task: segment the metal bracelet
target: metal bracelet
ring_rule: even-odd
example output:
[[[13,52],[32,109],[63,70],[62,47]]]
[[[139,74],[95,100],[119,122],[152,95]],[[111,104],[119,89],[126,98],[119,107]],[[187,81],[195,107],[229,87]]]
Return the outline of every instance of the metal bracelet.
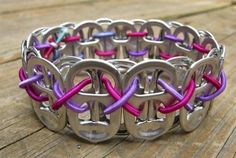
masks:
[[[126,131],[137,138],[146,139],[154,139],[162,135],[178,125],[185,131],[192,131],[197,128],[206,116],[214,98],[224,91],[226,84],[226,79],[223,69],[225,50],[224,46],[217,43],[212,34],[203,30],[197,30],[190,26],[173,21],[169,22],[158,20],[145,20],[137,19],[129,21],[125,20],[113,20],[106,18],[102,18],[95,21],[85,21],[78,24],[68,22],[51,28],[45,27],[33,31],[23,43],[21,48],[22,66],[19,72],[20,82],[19,86],[26,90],[32,101],[33,109],[40,120],[49,130],[59,131],[68,126],[80,137],[91,142],[100,142],[109,139],[118,133]]]

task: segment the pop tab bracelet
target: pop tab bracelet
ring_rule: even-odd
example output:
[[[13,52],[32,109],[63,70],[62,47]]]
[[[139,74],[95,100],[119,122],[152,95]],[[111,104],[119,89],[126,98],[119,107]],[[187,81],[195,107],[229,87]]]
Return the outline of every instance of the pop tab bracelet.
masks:
[[[226,86],[226,78],[223,69],[225,51],[224,46],[218,44],[212,34],[203,30],[197,30],[190,26],[175,22],[166,22],[159,20],[142,20],[138,19],[129,21],[123,20],[114,20],[104,18],[94,21],[85,21],[79,24],[67,23],[51,28],[45,27],[34,30],[22,45],[21,56],[23,65],[19,72],[20,83],[19,87],[25,89],[32,101],[34,111],[43,124],[49,129],[55,131],[60,131],[67,126],[79,137],[92,142],[99,142],[104,141],[120,133],[128,133],[137,138],[146,139],[154,139],[162,135],[178,125],[185,131],[189,132],[197,128],[206,116],[214,98],[223,92]]]

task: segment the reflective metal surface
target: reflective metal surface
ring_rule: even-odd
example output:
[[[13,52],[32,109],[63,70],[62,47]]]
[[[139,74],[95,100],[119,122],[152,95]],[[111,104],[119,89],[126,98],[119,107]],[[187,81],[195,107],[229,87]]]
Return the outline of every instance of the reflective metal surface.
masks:
[[[168,131],[171,127],[174,121],[175,114],[174,112],[162,117],[157,116],[157,111],[158,107],[162,104],[168,104],[172,98],[168,93],[165,93],[158,88],[156,82],[158,78],[167,79],[173,86],[177,86],[176,85],[177,78],[175,68],[171,65],[169,63],[158,60],[151,60],[147,61],[144,61],[137,64],[129,69],[125,75],[123,79],[123,89],[129,85],[130,81],[132,81],[136,76],[140,76],[139,79],[140,83],[138,93],[131,97],[129,102],[137,107],[142,110],[141,117],[137,118],[125,111],[124,114],[124,118],[126,126],[130,134],[132,134],[134,137],[146,139],[153,139],[158,137]]]
[[[53,81],[54,79],[58,82],[61,87],[63,87],[63,81],[61,75],[59,71],[53,64],[43,58],[33,57],[28,61],[27,67],[28,77],[32,76],[36,73],[42,73],[43,75],[43,80],[39,82],[33,84],[34,87],[44,93],[43,94],[43,95],[47,95],[49,97],[49,101],[45,102],[37,102],[33,100],[32,101],[34,110],[38,117],[45,126],[51,130],[55,131],[59,131],[65,127],[67,122],[66,117],[66,109],[64,106],[59,109],[55,111],[51,109],[50,105],[56,100],[56,98],[52,90]]]
[[[87,119],[79,119],[79,114],[71,110],[68,110],[68,117],[71,127],[76,134],[81,137],[85,139],[93,142],[97,142],[106,140],[110,138],[117,133],[120,126],[121,118],[121,109],[118,110],[110,114],[110,116],[103,115],[103,109],[111,104],[113,100],[111,96],[106,93],[102,93],[104,90],[100,79],[101,75],[108,74],[114,81],[115,87],[120,88],[121,86],[120,74],[116,67],[109,63],[105,63],[98,59],[86,59],[73,65],[68,72],[65,79],[65,83],[66,89],[71,89],[74,85],[74,80],[77,75],[82,72],[87,72],[89,78],[90,76],[92,80],[92,84],[91,89],[89,89],[90,93],[82,92],[79,93],[72,98],[72,102],[73,101],[80,104],[87,104],[89,107],[90,118],[89,116]]]
[[[198,127],[206,116],[212,104],[212,100],[208,101],[201,101],[197,99],[200,96],[208,95],[216,91],[213,85],[205,80],[202,76],[207,75],[213,78],[219,80],[220,74],[223,68],[225,53],[225,47],[219,44],[211,33],[205,30],[198,30],[190,26],[173,21],[166,22],[154,19],[148,20],[137,19],[131,20],[114,20],[106,18],[101,18],[94,21],[90,20],[79,23],[69,22],[50,28],[45,27],[34,30],[22,44],[21,49],[22,67],[28,79],[36,75],[43,75],[42,79],[35,82],[31,85],[38,95],[48,97],[49,100],[44,102],[38,102],[32,99],[33,108],[37,116],[46,127],[54,131],[61,131],[67,124],[79,137],[92,142],[99,142],[107,140],[114,136],[117,132],[126,131],[136,138],[145,139],[154,139],[164,134],[174,127],[179,125],[186,132],[192,131]],[[166,114],[159,111],[159,107],[165,107],[180,102],[166,90],[157,83],[160,78],[184,97],[190,81],[193,80],[195,84],[195,91],[188,102],[193,106],[193,110],[189,111],[183,106],[176,110]],[[54,83],[58,82],[63,97],[84,80],[91,80],[91,82],[74,94],[67,101],[72,102],[79,106],[83,106],[88,109],[84,112],[78,113],[68,108],[67,102],[63,103],[59,109],[53,109],[51,105],[60,99],[55,97]],[[127,111],[123,105],[112,113],[108,114],[103,113],[106,108],[120,100],[124,99],[123,96],[129,92],[129,88],[135,79],[137,82],[135,93],[126,100],[126,103],[133,105],[140,114],[136,116]],[[111,96],[102,79],[105,76],[111,83],[112,89],[115,96]]]

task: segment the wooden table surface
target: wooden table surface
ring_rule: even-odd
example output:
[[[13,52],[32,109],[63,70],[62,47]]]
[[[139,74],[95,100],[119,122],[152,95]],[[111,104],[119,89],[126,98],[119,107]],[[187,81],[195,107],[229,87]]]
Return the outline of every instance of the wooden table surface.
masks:
[[[0,158],[11,157],[48,157],[52,158],[65,157],[125,157],[140,158],[163,157],[177,157],[181,158],[196,157],[218,157],[227,158],[236,157],[236,88],[235,84],[236,80],[236,74],[234,69],[236,65],[236,0],[226,0],[182,0],[145,0],[79,0],[33,0],[29,1],[23,0],[0,0]],[[189,24],[198,29],[205,29],[214,34],[217,40],[226,45],[226,56],[224,68],[228,79],[228,83],[226,91],[221,95],[215,99],[214,104],[209,114],[200,127],[191,133],[185,133],[180,130],[170,132],[159,138],[153,141],[148,141],[136,140],[130,136],[116,137],[103,143],[97,144],[91,144],[81,140],[68,130],[65,130],[61,133],[54,133],[45,128],[36,117],[33,111],[25,91],[18,88],[18,70],[21,66],[21,62],[19,58],[19,53],[21,41],[26,38],[31,31],[39,27],[56,25],[68,21],[79,22],[83,20],[90,19],[94,20],[101,17],[106,17],[114,19],[132,19],[136,18],[151,19],[159,18],[164,19],[173,19],[185,24]]]

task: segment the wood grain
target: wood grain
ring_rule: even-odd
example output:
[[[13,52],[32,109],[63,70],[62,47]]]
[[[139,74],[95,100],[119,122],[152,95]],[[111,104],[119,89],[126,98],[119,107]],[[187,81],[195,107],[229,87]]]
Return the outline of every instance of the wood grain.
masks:
[[[56,6],[51,9],[39,7],[34,8],[39,1],[34,1],[26,7],[32,9],[18,10],[13,0],[4,2],[8,6],[2,14],[0,13],[0,32],[1,36],[0,47],[0,84],[0,157],[48,157],[52,158],[57,157],[107,157],[111,158],[116,157],[149,157],[187,157],[204,157],[208,158],[212,157],[227,158],[235,157],[236,153],[236,97],[235,99],[236,89],[235,85],[236,77],[234,68],[236,67],[236,56],[234,55],[236,51],[236,23],[235,19],[236,15],[236,7],[232,6],[226,8],[193,15],[189,3],[183,4],[183,8],[176,5],[176,10],[169,13],[163,13],[164,7],[158,10],[150,4],[144,4],[151,9],[138,12],[133,9],[141,7],[141,1],[137,1],[137,4],[131,5],[131,1],[120,1],[121,9],[108,10],[106,13],[102,10],[118,3],[111,0],[106,3],[108,6],[104,7],[105,1],[97,1],[92,4],[88,1],[82,3],[78,2],[81,13],[69,18],[74,14],[78,7],[77,2],[72,0],[67,2],[65,6],[60,6],[61,0],[56,5],[54,0],[49,1],[50,5]],[[127,19],[131,19],[136,17],[147,18],[166,17],[170,16],[178,17],[188,13],[189,15],[183,18],[178,18],[178,21],[191,25],[196,28],[205,29],[211,32],[215,35],[217,40],[226,45],[227,53],[225,63],[225,70],[228,79],[228,83],[226,91],[214,101],[214,105],[205,120],[198,129],[190,133],[185,133],[178,129],[170,132],[156,140],[152,141],[144,141],[135,139],[130,136],[117,136],[110,140],[99,144],[91,144],[78,138],[70,131],[66,129],[60,133],[54,133],[45,128],[36,117],[33,111],[29,100],[25,92],[17,87],[18,82],[17,71],[21,65],[21,61],[18,58],[19,39],[23,39],[29,31],[41,25],[54,25],[67,20],[71,21],[80,20],[88,18],[94,19],[98,16],[109,14],[112,18],[121,18],[120,11],[124,12],[127,11]],[[96,15],[86,15],[89,3],[100,8],[95,11]],[[66,9],[63,13],[63,20],[52,13],[58,14],[62,9]],[[171,2],[157,2],[165,6]],[[124,7],[125,3],[133,10],[128,12],[128,8]],[[214,4],[214,2],[205,1],[200,3],[207,3]],[[224,4],[228,4],[228,1],[218,1]],[[12,12],[10,10],[13,3],[15,7]],[[8,27],[11,31],[9,33],[5,31]],[[193,1],[194,5],[201,2]],[[153,0],[152,5],[158,3]],[[22,4],[19,4],[19,8],[22,8]],[[46,16],[39,20],[41,16]],[[73,5],[68,4],[76,2]]]
[[[1,14],[6,14],[14,12],[21,12],[27,10],[35,10],[41,8],[59,7],[64,6],[76,5],[80,5],[87,4],[92,5],[96,7],[96,3],[110,4],[114,3],[113,4],[117,5],[117,1],[115,0],[69,0],[65,1],[61,0],[54,1],[56,0],[48,0],[44,3],[41,2],[43,1],[37,0],[30,1],[28,0],[22,0],[21,3],[16,3],[16,1],[14,0],[1,0],[0,13]],[[212,1],[208,0],[200,2],[195,0],[192,1],[192,4],[193,4],[197,2],[198,6],[210,5],[214,5],[216,6],[218,5],[215,4],[220,3],[219,7],[220,6],[223,4],[227,4],[231,3],[231,0],[220,0]],[[137,1],[128,0],[130,1],[120,0],[121,3],[126,2],[126,4],[131,5],[133,4],[134,5],[138,4],[139,5],[141,4],[146,5],[142,2],[144,1],[135,0]],[[170,1],[165,1],[165,3],[166,5],[176,3],[183,5],[190,5],[191,3],[188,1],[184,1],[181,3],[178,2],[180,1],[174,0]],[[155,1],[146,1],[147,3],[154,4],[163,3],[162,1],[158,1],[158,3],[152,3]]]

